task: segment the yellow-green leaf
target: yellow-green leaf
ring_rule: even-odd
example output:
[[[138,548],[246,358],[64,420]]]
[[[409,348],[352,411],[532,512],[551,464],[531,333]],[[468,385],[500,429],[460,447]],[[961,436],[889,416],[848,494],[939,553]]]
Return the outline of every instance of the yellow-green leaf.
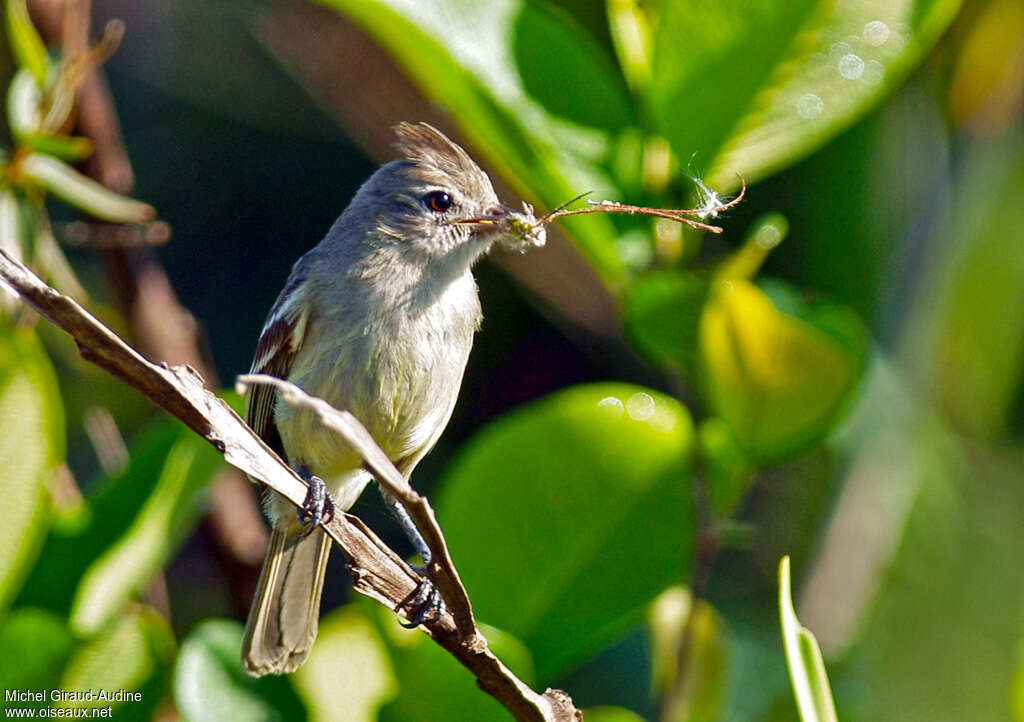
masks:
[[[701,319],[699,343],[705,376],[705,392],[714,411],[729,423],[741,444],[754,456],[761,458],[778,458],[820,437],[828,429],[859,376],[860,360],[832,336],[802,320],[779,311],[764,292],[748,280],[735,279],[716,282]]]
[[[676,585],[662,593],[651,607],[648,620],[651,648],[653,689],[661,696],[662,722],[692,722],[716,719],[720,717],[729,663],[724,624],[718,613],[705,601],[698,599],[695,604],[689,589]],[[680,664],[680,650],[685,643],[685,661]]]
[[[6,23],[9,43],[18,65],[28,69],[40,88],[44,87],[50,63],[45,44],[30,19],[26,0],[6,0]]]
[[[3,501],[0,519],[0,614],[19,589],[45,537],[47,501],[46,484],[63,458],[64,448],[63,409],[52,368],[33,333],[26,329],[11,329],[5,323],[0,330],[0,470],[0,497]]]
[[[172,631],[166,621],[152,609],[140,606],[124,614],[100,635],[77,650],[68,663],[61,680],[61,690],[94,693],[91,699],[71,698],[57,703],[61,707],[94,708],[125,707],[135,719],[150,718],[164,691],[174,656],[175,643]],[[98,698],[101,691],[107,694],[139,693],[139,699],[106,699]]]
[[[312,722],[372,722],[377,719],[380,706],[397,693],[397,685],[386,649],[374,625],[352,604],[332,613],[321,620],[317,640],[308,659],[292,678],[296,690],[306,703]],[[345,699],[345,705],[338,705],[339,699]],[[347,671],[339,676],[339,668]]]

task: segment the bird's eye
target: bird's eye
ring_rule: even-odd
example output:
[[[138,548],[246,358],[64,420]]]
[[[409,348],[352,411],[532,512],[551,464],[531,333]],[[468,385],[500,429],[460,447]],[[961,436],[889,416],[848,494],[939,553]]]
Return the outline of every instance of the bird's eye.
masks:
[[[429,193],[424,197],[424,201],[429,208],[433,211],[440,213],[447,211],[451,206],[453,202],[451,196],[447,193],[443,191],[434,191]]]

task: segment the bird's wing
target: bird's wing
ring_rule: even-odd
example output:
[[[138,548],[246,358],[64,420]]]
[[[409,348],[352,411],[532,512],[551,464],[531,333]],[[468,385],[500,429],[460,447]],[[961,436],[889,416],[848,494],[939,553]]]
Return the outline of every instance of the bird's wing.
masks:
[[[310,313],[309,307],[301,303],[300,298],[303,276],[294,273],[271,310],[260,336],[250,373],[265,374],[284,379],[288,378],[295,357],[302,343]],[[283,458],[287,459],[280,436],[273,420],[273,412],[277,394],[273,387],[266,385],[254,385],[250,390],[247,399],[245,419],[248,425],[276,452]]]

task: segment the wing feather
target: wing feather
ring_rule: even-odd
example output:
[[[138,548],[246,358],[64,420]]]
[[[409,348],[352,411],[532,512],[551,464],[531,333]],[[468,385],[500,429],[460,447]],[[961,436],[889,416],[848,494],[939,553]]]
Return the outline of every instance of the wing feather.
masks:
[[[309,308],[301,303],[299,298],[305,274],[294,272],[271,310],[259,340],[250,372],[288,379],[296,354],[301,346],[309,314]],[[280,436],[273,419],[273,413],[278,393],[268,385],[256,385],[250,389],[247,399],[245,419],[247,424],[273,449],[283,458],[287,459]]]

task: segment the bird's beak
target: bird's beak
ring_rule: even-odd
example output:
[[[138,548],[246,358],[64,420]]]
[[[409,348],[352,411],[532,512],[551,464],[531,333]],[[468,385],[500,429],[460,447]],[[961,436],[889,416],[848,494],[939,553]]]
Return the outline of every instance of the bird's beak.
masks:
[[[491,208],[480,216],[455,220],[454,223],[462,225],[471,225],[476,227],[480,231],[485,231],[491,229],[496,230],[502,226],[504,221],[514,212],[513,209],[503,205],[498,205]]]

